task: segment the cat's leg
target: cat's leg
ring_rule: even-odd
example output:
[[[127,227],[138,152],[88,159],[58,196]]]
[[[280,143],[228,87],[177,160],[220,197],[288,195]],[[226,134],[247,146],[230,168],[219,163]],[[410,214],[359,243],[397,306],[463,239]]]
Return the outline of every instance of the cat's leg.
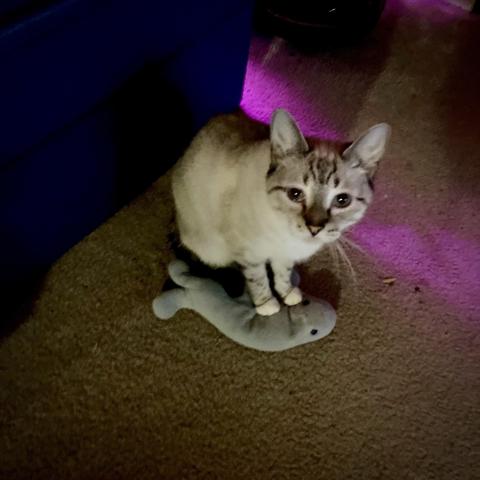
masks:
[[[272,260],[271,265],[274,277],[274,286],[277,293],[283,300],[286,305],[296,305],[302,301],[302,294],[300,290],[297,286],[292,285],[292,280],[293,262],[287,262],[275,260]]]
[[[243,271],[249,292],[258,314],[265,316],[273,315],[280,310],[280,305],[276,298],[273,295],[270,286],[265,263],[251,264],[242,264]]]

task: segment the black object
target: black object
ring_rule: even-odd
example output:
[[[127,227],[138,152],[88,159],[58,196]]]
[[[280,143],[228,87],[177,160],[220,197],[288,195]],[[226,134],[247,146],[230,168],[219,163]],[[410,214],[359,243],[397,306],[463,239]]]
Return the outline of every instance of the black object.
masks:
[[[250,42],[253,0],[231,0],[220,4],[216,0],[160,2],[148,0],[0,0],[0,296],[2,300],[1,328],[25,300],[28,309],[28,292],[36,289],[38,280],[56,259],[139,193],[173,163],[196,131],[213,115],[239,108]]]
[[[349,43],[369,33],[376,25],[381,15],[385,5],[385,0],[257,0],[256,22],[259,29],[271,34],[280,36],[296,42],[307,42],[340,44]]]

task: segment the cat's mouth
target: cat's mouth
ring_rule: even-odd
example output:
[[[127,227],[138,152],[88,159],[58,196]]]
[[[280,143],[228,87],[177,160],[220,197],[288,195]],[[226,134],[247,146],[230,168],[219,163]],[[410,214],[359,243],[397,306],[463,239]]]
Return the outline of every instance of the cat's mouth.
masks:
[[[320,230],[316,233],[312,233],[309,228],[309,232],[310,234],[309,237],[313,240],[320,240],[328,243],[336,241],[341,235],[341,233],[338,229],[332,228],[330,229],[324,229]]]
[[[334,227],[322,226],[317,226],[307,225],[307,229],[310,234],[311,238],[315,238],[316,239],[322,237],[322,239],[330,241],[334,241],[340,237],[341,233],[338,229]]]
[[[323,226],[319,226],[309,225],[307,227],[313,237],[314,237],[324,228]]]

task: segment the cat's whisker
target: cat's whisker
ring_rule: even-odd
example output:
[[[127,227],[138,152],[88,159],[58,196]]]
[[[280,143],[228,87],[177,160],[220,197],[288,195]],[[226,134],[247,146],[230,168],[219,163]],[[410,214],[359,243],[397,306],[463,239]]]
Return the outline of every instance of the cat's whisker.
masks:
[[[351,239],[345,236],[343,236],[339,238],[339,241],[344,245],[342,246],[347,246],[357,251],[370,258],[372,256],[360,246]]]
[[[346,266],[350,274],[350,276],[354,284],[358,283],[357,282],[357,276],[355,270],[351,261],[346,252],[342,246],[340,242],[335,242],[335,247],[339,255],[343,262]]]
[[[334,270],[338,273],[340,269],[339,261],[339,257],[337,249],[335,243],[329,243],[328,246],[329,254],[332,260],[333,264]]]

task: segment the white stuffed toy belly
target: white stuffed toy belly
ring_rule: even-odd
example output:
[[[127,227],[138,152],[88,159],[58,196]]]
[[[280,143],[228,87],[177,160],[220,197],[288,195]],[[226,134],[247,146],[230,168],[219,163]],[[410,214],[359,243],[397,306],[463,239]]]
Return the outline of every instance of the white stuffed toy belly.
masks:
[[[249,348],[264,351],[280,351],[318,340],[329,334],[335,326],[336,315],[332,306],[324,301],[307,297],[300,304],[288,307],[284,305],[279,312],[271,316],[259,316],[247,294],[237,299],[230,298],[221,285],[211,279],[195,277],[190,272],[187,264],[179,260],[175,260],[168,267],[170,277],[180,288],[164,292],[153,301],[153,309],[156,316],[161,319],[169,319],[180,309],[190,309],[196,311],[218,329],[224,335],[237,343]]]

